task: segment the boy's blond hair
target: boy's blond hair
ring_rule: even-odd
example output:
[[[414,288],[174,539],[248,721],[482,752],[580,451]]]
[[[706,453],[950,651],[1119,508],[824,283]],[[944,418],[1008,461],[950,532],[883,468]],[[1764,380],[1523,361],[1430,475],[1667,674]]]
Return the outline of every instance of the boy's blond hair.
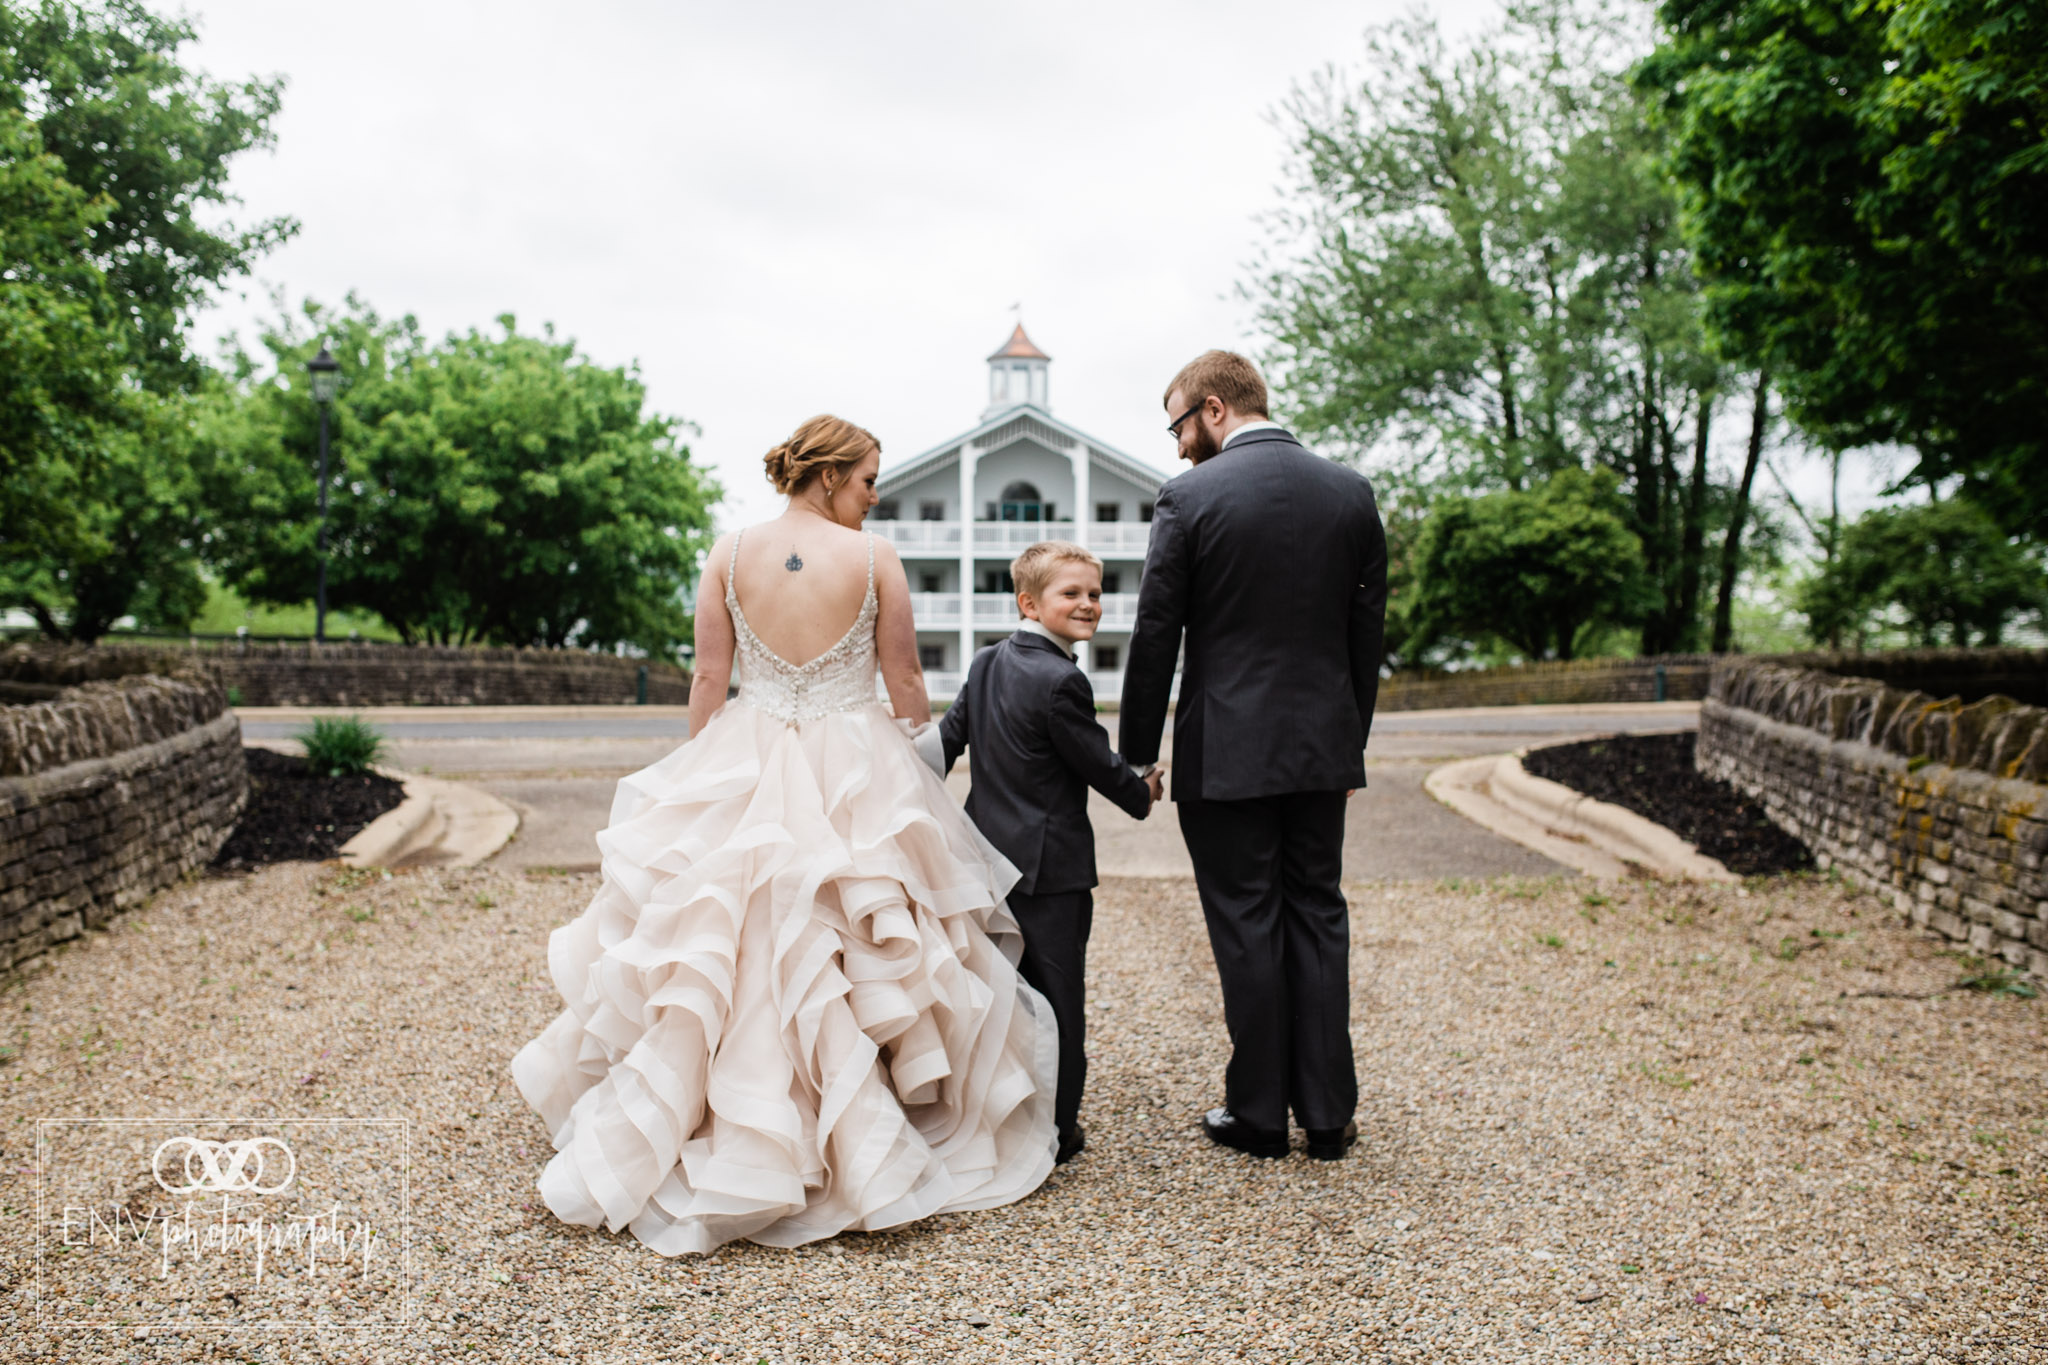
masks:
[[[1058,566],[1070,562],[1090,564],[1100,575],[1104,564],[1100,557],[1079,544],[1065,541],[1042,541],[1032,544],[1020,553],[1012,563],[1010,571],[1015,591],[1037,597],[1044,592]]]

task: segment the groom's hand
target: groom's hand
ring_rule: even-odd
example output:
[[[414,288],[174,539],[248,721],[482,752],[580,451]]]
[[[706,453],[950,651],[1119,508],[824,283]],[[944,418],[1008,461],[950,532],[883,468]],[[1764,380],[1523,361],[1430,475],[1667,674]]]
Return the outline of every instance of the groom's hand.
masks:
[[[1164,777],[1162,771],[1156,769],[1144,779],[1154,806],[1164,799]]]

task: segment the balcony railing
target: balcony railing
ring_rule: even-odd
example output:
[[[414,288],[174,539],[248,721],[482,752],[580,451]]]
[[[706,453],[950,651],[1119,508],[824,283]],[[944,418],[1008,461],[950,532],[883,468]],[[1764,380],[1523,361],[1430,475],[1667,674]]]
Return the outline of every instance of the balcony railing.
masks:
[[[910,595],[916,628],[925,630],[956,629],[961,625],[961,593],[914,593]]]
[[[1125,674],[1119,669],[1091,671],[1088,676],[1091,689],[1098,703],[1117,703],[1121,696]],[[965,680],[964,672],[931,670],[925,673],[927,692],[933,701],[949,701],[956,697]],[[1176,673],[1170,692],[1170,697],[1177,699],[1179,678]]]
[[[976,592],[973,596],[973,613],[975,626],[1013,628],[1020,615],[1014,594]]]
[[[1098,628],[1127,630],[1134,627],[1138,598],[1136,593],[1105,593],[1101,600],[1101,619]]]
[[[1099,554],[1112,554],[1142,557],[1147,550],[1151,526],[1150,522],[1092,522],[1086,527],[1084,545]]]
[[[919,631],[956,630],[962,625],[962,593],[914,593],[910,595],[915,626]],[[972,624],[976,629],[1013,628],[1019,618],[1015,598],[1009,593],[973,593],[972,598]],[[1126,631],[1134,626],[1138,598],[1136,593],[1115,593],[1102,596],[1100,629]]]
[[[959,522],[930,521],[870,520],[866,524],[868,529],[883,537],[900,551],[926,555],[937,554],[947,558],[956,558],[960,549],[961,527]]]
[[[1149,542],[1150,522],[1090,522],[1078,526],[1071,522],[978,522],[972,523],[972,549],[977,556],[1007,559],[1034,542],[1045,539],[1077,540],[1100,555],[1142,559]],[[961,522],[870,520],[866,525],[908,557],[958,559],[962,541]]]
[[[1013,554],[1040,540],[1051,539],[1074,539],[1077,529],[1070,523],[978,521],[973,524],[973,547],[978,554],[983,552]]]

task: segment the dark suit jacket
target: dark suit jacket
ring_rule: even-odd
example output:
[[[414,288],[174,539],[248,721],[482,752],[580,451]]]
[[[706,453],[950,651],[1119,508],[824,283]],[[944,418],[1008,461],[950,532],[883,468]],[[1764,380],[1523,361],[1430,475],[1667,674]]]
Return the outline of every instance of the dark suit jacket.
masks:
[[[1145,816],[1150,802],[1146,784],[1111,749],[1106,732],[1096,718],[1091,686],[1072,659],[1043,636],[1021,631],[976,653],[963,686],[940,724],[948,770],[964,748],[972,748],[972,785],[964,808],[979,829],[1023,874],[1015,890],[1031,895],[1086,890],[1097,884],[1093,829],[1087,813],[1087,789],[1091,786],[1137,818]]]
[[[1175,799],[1239,800],[1295,792],[1355,788],[1365,785],[1363,752],[1375,704],[1383,647],[1387,565],[1384,532],[1371,489],[1362,475],[1315,456],[1285,431],[1268,428],[1232,440],[1220,453],[1165,483],[1159,491],[1126,671],[1119,721],[1122,757],[1140,767],[1158,758],[1176,656],[1186,641],[1176,725],[1171,789]]]

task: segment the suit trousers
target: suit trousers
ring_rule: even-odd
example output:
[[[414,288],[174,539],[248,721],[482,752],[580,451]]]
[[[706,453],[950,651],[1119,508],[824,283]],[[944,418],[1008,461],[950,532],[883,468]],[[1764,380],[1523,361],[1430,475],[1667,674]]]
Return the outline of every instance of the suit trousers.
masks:
[[[1083,890],[1039,895],[1013,892],[1006,902],[1022,930],[1025,948],[1019,966],[1022,977],[1051,1003],[1058,1028],[1059,1070],[1054,1117],[1062,1134],[1076,1125],[1086,1076],[1085,1035],[1085,961],[1087,940],[1092,927],[1092,891]]]
[[[1349,1030],[1348,909],[1340,884],[1347,795],[1336,791],[1294,793],[1235,801],[1176,800],[1180,822],[1189,851],[1220,980],[1232,1053],[1226,1073],[1226,1105],[1240,1121],[1256,1129],[1285,1132],[1290,1109],[1303,1129],[1339,1129],[1354,1116],[1357,1090]]]

